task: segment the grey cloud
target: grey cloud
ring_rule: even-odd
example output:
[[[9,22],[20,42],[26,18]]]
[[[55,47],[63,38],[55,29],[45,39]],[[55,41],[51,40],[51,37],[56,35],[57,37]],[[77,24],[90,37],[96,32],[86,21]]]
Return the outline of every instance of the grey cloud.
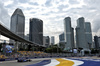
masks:
[[[14,0],[13,2],[14,6],[16,3],[16,5],[20,2],[18,0]]]
[[[87,5],[83,7],[84,10],[87,14],[88,15],[84,14],[84,15],[93,22],[90,23],[92,23],[92,27],[93,27],[92,31],[96,33],[100,30],[100,17],[99,19],[100,15],[100,0],[84,0],[84,1],[86,4]],[[90,13],[92,12],[89,12],[93,10],[95,10],[95,12],[94,12]],[[86,10],[87,10],[87,11],[86,12]]]
[[[78,4],[80,3],[76,0],[69,0],[69,3],[73,5],[74,4]]]
[[[45,16],[49,15],[47,12],[46,14],[42,14],[40,15],[45,15]]]
[[[27,8],[25,9],[27,10],[31,10],[33,8],[29,7]]]
[[[12,8],[13,5],[14,7],[14,4],[10,4],[4,7],[8,8]]]
[[[62,11],[62,9],[70,7],[68,6],[70,5],[65,5],[61,4],[63,5],[59,5],[58,9],[61,11]]]
[[[40,5],[36,2],[29,2],[30,5]]]
[[[95,18],[97,19],[93,20],[93,32],[98,32],[98,31],[100,28],[100,19],[99,18]]]
[[[47,7],[52,5],[51,1],[52,3],[52,0],[47,0],[45,4],[46,7],[47,5]]]
[[[100,4],[100,0],[85,0],[83,1],[87,4],[90,4],[95,5]]]
[[[87,5],[89,8],[95,8],[99,10],[100,10],[100,0],[84,0],[84,1]]]
[[[13,0],[13,3],[11,4],[6,5],[5,7],[7,8],[11,8],[11,9],[16,7],[17,8],[19,1],[17,0]],[[5,0],[3,3],[6,2]]]
[[[4,4],[0,1],[0,22],[1,20],[0,24],[1,23],[7,27],[10,28],[10,20],[9,22],[10,16],[9,16],[7,11],[4,7]]]
[[[30,12],[31,14],[35,14],[37,12]]]
[[[27,0],[17,0],[21,3],[27,3],[29,1]]]

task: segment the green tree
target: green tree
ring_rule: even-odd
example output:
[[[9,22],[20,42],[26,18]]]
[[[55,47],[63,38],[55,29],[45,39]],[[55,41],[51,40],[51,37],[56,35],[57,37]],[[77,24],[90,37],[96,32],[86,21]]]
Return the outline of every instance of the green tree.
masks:
[[[46,49],[45,52],[50,53],[58,53],[62,52],[62,49],[58,47],[57,43],[56,45],[52,45],[52,47],[50,44],[49,48]]]

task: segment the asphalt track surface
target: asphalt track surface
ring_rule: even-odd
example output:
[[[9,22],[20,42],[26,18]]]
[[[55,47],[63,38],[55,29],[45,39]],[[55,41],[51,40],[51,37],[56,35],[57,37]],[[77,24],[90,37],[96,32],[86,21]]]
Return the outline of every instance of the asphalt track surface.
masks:
[[[95,59],[89,59],[91,60],[87,59],[80,59],[66,58],[39,58],[37,59],[32,59],[32,62],[22,62],[12,61],[8,61],[0,62],[0,66],[100,66],[100,58],[99,60]],[[68,63],[68,64],[67,65],[67,63]]]
[[[59,59],[55,58],[50,59],[52,60],[48,59],[50,60],[44,60],[38,63],[34,64],[26,65],[29,66],[100,66],[100,58],[99,60],[95,59],[77,59],[69,58],[71,59],[65,58],[57,58]]]
[[[76,60],[83,61],[85,63],[79,66],[100,66],[100,60],[94,59],[89,60],[87,59],[73,59]]]
[[[17,62],[16,60],[12,61],[7,61],[1,62],[0,60],[0,66],[25,66],[33,64],[39,63],[44,60],[50,60],[50,58],[42,58],[40,59],[32,59],[32,61],[30,62]]]

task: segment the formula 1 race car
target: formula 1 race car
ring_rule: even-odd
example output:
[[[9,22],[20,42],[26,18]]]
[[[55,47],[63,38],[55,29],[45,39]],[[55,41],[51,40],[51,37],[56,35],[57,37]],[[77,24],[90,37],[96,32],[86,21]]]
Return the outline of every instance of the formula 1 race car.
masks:
[[[32,60],[24,58],[18,58],[17,62],[31,62]]]

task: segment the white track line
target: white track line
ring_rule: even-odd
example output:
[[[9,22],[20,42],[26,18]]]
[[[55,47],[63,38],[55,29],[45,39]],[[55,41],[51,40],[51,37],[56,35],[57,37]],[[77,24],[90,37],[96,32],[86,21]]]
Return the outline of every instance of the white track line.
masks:
[[[55,59],[51,59],[51,63],[46,65],[43,66],[55,66],[59,64],[60,62]]]

